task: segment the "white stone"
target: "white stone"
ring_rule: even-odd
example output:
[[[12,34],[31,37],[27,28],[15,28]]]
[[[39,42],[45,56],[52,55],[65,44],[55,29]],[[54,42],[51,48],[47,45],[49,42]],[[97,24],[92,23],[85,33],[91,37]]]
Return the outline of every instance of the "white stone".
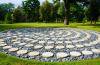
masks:
[[[28,53],[27,52],[27,50],[21,50],[17,51],[18,56],[19,55]]]
[[[100,41],[99,40],[95,40],[97,41],[94,41],[89,44],[94,45],[95,45],[99,43]]]
[[[55,43],[53,42],[55,41],[49,41],[46,43],[51,44]]]
[[[32,41],[31,42],[31,43],[35,43],[39,40],[34,40]]]
[[[56,46],[56,49],[63,49],[65,47],[63,45],[60,45]]]
[[[17,42],[13,42],[13,44],[20,44],[22,42],[18,41]]]
[[[68,56],[68,54],[63,52],[59,52],[56,54],[57,58],[63,58]]]
[[[35,51],[28,53],[29,56],[35,56],[39,55],[39,52]]]
[[[64,43],[62,42],[64,41],[58,41],[55,43],[60,44]]]
[[[39,44],[44,44],[46,42],[44,41],[39,41]]]
[[[75,43],[80,42],[78,40],[74,40],[71,42]]]
[[[73,43],[70,41],[65,41],[65,43],[69,44]]]
[[[99,54],[100,54],[100,49],[92,49],[92,52]]]
[[[28,39],[25,41],[30,42],[34,39]]]
[[[6,46],[8,44],[0,44],[0,47]]]
[[[58,40],[64,40],[64,38],[58,38]],[[63,44],[63,41],[62,42]]]
[[[23,34],[21,32],[17,32],[18,36],[19,35]]]
[[[34,45],[32,44],[28,44],[24,46],[28,47],[32,47]]]
[[[30,37],[30,35],[25,35],[25,37]]]
[[[1,39],[0,38],[0,42],[3,42],[5,40]]]
[[[22,46],[26,44],[27,43],[21,43],[17,45]]]
[[[18,50],[18,48],[11,48],[7,51],[14,52]]]
[[[3,49],[7,49],[12,48],[12,46],[4,46]]]
[[[84,50],[83,52],[82,50],[82,54],[87,55],[92,55],[94,53],[91,51]]]
[[[74,48],[76,46],[70,45],[66,45],[66,48]]]
[[[39,49],[43,47],[42,45],[38,45],[34,46],[34,49]]]
[[[84,44],[84,46],[91,46],[91,44],[87,43],[88,44]]]
[[[44,38],[45,40],[49,40],[50,39],[49,37]],[[42,38],[43,39],[43,38]]]
[[[45,49],[51,49],[55,47],[53,46],[48,45],[50,46],[45,46]]]
[[[16,39],[12,39],[12,42],[16,42],[18,40]]]
[[[23,37],[23,35],[18,35],[19,37]]]
[[[16,39],[18,37],[16,36],[12,36],[13,39]]]
[[[28,40],[30,39],[28,38],[23,38],[23,40],[27,41]]]
[[[6,42],[0,42],[0,44],[4,44]]]
[[[81,48],[85,46],[83,45],[81,45],[77,44],[76,47]]]
[[[44,52],[42,55],[42,57],[46,58],[54,56],[53,55],[53,53],[51,52]]]
[[[77,57],[81,55],[81,53],[80,52],[72,51],[74,52],[70,52],[70,55],[73,57]]]

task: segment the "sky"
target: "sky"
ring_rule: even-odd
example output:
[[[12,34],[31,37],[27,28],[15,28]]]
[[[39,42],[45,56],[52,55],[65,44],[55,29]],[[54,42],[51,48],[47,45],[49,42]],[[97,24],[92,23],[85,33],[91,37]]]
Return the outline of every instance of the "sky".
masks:
[[[0,3],[10,3],[8,2],[15,4],[15,6],[21,5],[23,3],[21,2],[26,0],[1,0],[0,1]],[[41,4],[46,0],[39,0]],[[53,1],[51,0],[47,0],[51,2]]]

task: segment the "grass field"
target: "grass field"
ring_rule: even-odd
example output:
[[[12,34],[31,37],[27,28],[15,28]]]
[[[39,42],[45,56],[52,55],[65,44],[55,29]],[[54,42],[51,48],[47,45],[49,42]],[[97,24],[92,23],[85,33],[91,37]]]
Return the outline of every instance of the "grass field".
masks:
[[[0,65],[100,65],[100,58],[98,59],[89,60],[75,61],[71,62],[73,61],[69,62],[51,62],[53,63],[49,62],[41,62],[33,60],[27,60],[21,59],[14,57],[6,55],[7,54],[0,53]],[[100,23],[99,23],[95,25],[91,25],[87,23],[86,24],[78,23],[80,24],[76,23],[71,23],[70,25],[66,26],[63,25],[63,23],[17,23],[15,24],[0,24],[0,30],[17,29],[15,28],[29,28],[38,27],[42,27],[57,28],[76,28],[90,30],[99,31],[100,33]]]
[[[66,26],[62,23],[16,23],[14,24],[0,24],[0,30],[14,29],[19,28],[27,28],[40,27],[54,28],[77,28],[91,30],[100,31],[100,23],[99,23],[95,25],[92,24],[92,25],[88,23],[85,24],[81,23],[71,23],[70,25]]]

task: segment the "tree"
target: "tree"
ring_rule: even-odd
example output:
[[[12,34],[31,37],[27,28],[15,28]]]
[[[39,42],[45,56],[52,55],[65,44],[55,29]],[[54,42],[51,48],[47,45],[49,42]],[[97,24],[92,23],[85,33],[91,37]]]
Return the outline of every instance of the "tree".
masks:
[[[53,12],[52,8],[53,10],[53,5],[46,0],[40,8],[39,13],[40,11],[40,19],[42,19],[42,21],[46,22],[49,21],[47,22],[51,21],[52,16],[53,18],[53,14],[52,10]]]
[[[96,25],[96,22],[98,19],[100,15],[100,0],[91,0],[89,6],[89,7],[86,12],[86,15],[89,21],[90,20],[92,25],[93,22],[93,20]]]
[[[55,18],[54,21],[55,19],[57,23],[58,21],[59,16],[58,12],[60,5],[60,0],[53,0],[53,7],[54,5],[53,12],[53,18]]]
[[[11,17],[12,13],[8,13],[5,15],[5,19],[4,23],[12,23],[12,15]]]
[[[2,4],[0,4],[0,20],[4,21],[5,19],[6,13],[8,16],[8,12],[10,15],[10,12],[11,14],[14,8],[14,4],[10,3],[7,4],[5,3]]]
[[[37,0],[27,0],[23,2],[23,8],[25,12],[26,13],[29,20],[30,21],[38,21],[39,17],[39,12],[40,2]]]
[[[12,22],[16,23],[23,22],[24,21],[25,23],[26,19],[26,16],[21,7],[20,6],[18,7],[13,11],[12,18]]]
[[[82,23],[84,16],[85,18],[84,11],[85,13],[84,8],[84,7],[82,3],[76,2],[78,3],[71,3],[70,10],[70,20],[73,21],[77,21],[78,23]]]
[[[57,14],[59,15],[60,21],[63,20],[65,15],[64,4],[62,1],[60,4],[60,8],[59,6]]]
[[[64,23],[65,25],[69,25],[69,21],[70,9],[70,0],[63,0],[64,2],[65,12],[65,16]]]

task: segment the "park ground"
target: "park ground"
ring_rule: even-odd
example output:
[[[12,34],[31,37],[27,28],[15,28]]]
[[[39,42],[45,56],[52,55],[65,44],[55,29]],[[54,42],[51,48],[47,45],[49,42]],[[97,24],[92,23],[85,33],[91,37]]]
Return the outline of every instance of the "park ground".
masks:
[[[100,23],[95,24],[85,23],[86,24],[80,23],[71,23],[70,25],[66,26],[65,27],[63,23],[16,23],[14,24],[0,24],[0,29],[1,31],[6,30],[12,29],[25,28],[76,28],[86,30],[92,30],[100,32]],[[84,60],[78,61],[74,61],[68,62],[70,61],[66,62],[42,62],[34,60],[29,60],[21,59],[11,56],[7,55],[3,53],[0,53],[0,65],[100,65],[100,58],[91,60]]]

